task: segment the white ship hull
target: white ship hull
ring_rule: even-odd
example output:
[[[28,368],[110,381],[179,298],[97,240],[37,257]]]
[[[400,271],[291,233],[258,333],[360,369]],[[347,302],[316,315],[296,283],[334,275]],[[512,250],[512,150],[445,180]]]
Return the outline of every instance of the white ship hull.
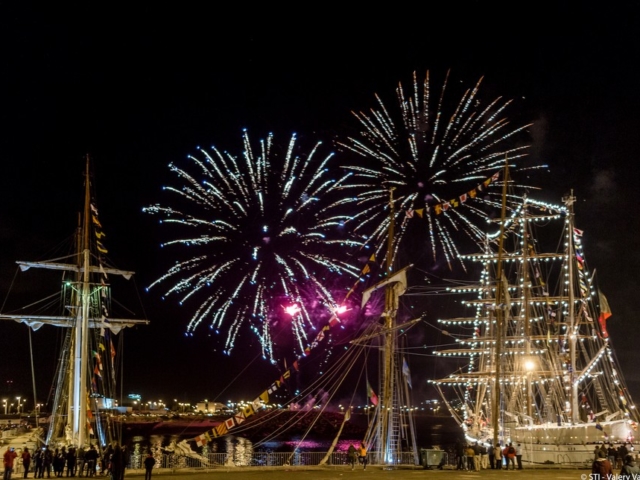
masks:
[[[612,444],[616,447],[624,443],[629,451],[635,451],[633,423],[626,420],[614,421],[573,425],[566,425],[548,424],[505,429],[506,441],[521,445],[523,464],[536,464],[589,465],[594,461],[596,446]],[[477,441],[489,444],[493,436],[491,430],[485,430],[479,438],[468,434],[467,439],[472,442]]]
[[[570,464],[591,463],[594,459],[594,449],[601,444],[612,444],[616,447],[622,444],[627,444],[627,448],[631,450],[630,445],[633,446],[634,434],[633,423],[625,420],[560,426],[551,424],[512,429],[513,443],[520,443],[523,449],[523,458],[536,464],[553,462],[555,464]]]

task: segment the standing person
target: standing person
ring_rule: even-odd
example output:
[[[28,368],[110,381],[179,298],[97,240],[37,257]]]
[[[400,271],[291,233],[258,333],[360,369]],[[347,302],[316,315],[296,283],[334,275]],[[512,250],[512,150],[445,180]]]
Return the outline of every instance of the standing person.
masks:
[[[125,472],[126,469],[129,463],[130,458],[129,457],[129,452],[125,444],[121,448],[122,452],[121,453],[122,464],[120,472],[120,479],[118,480],[124,480]]]
[[[352,470],[354,470],[357,459],[357,451],[354,445],[350,443],[348,450],[348,460],[352,468]]]
[[[31,461],[31,455],[28,448],[26,446],[21,456],[24,470],[24,477],[22,478],[28,478],[28,473]]]
[[[607,479],[612,478],[613,474],[613,470],[611,462],[605,456],[599,455],[599,458],[594,461],[592,465],[592,474],[598,474],[600,479]]]
[[[358,450],[359,460],[363,465],[363,470],[366,470],[367,462],[367,449],[364,443],[365,442],[362,442],[359,449]]]
[[[53,453],[47,444],[43,453],[43,469],[39,478],[43,478],[44,473],[46,472],[48,478],[50,478],[51,471],[51,467],[53,462]]]
[[[522,464],[522,448],[520,443],[518,443],[515,448],[515,453],[517,461],[518,469],[521,470],[523,469]]]
[[[112,466],[112,459],[114,447],[113,445],[108,445],[106,449],[104,450],[101,459],[100,457],[101,469],[101,475],[111,475],[112,471],[113,471]],[[117,443],[114,444],[117,445]]]
[[[59,456],[59,449],[55,448],[52,453],[51,462],[51,467],[53,471],[54,477],[57,477],[57,473],[59,464],[58,454]]]
[[[4,469],[4,475],[3,480],[11,480],[11,475],[13,471],[14,465],[14,461],[17,456],[14,448],[8,446],[5,452],[3,457]]]
[[[456,449],[455,451],[457,459],[456,465],[456,469],[459,470],[465,470],[466,458],[465,448],[463,444],[459,440],[456,444]]]
[[[77,449],[76,453],[77,463],[77,469],[79,472],[79,476],[82,477],[83,475],[85,464],[85,457],[84,459],[85,452],[83,446],[79,446]]]
[[[620,474],[624,478],[628,479],[639,478],[640,476],[640,468],[636,464],[633,455],[626,455],[624,461]]]
[[[118,443],[114,441],[111,451],[110,461],[109,466],[112,480],[120,480],[121,475],[121,471],[123,467],[123,459],[122,450]]]
[[[65,466],[66,462],[66,448],[63,446],[61,450],[57,448],[55,449],[53,459],[53,468],[55,477],[61,477],[64,471]]]
[[[607,455],[608,459],[612,466],[612,467],[615,465],[617,452],[613,445],[614,444],[609,444],[609,446],[607,449]]]
[[[501,468],[502,470],[503,462],[502,444],[498,442],[498,445],[495,449],[495,455],[496,469],[500,470]]]
[[[484,443],[480,445],[480,467],[485,470],[488,469],[488,451],[486,446]]]
[[[480,471],[481,453],[481,449],[477,441],[476,441],[473,446],[474,454],[473,460],[474,470],[476,472]]]
[[[152,455],[150,451],[144,461],[145,473],[145,480],[151,480],[152,471],[156,462],[155,458]],[[354,450],[354,459],[356,455],[356,449],[351,444],[351,448],[352,446]],[[355,464],[355,459],[354,462]]]
[[[35,466],[34,471],[34,478],[42,478],[43,469],[44,455],[44,448],[35,451],[33,458]]]
[[[86,465],[87,465],[87,469],[86,476],[91,477],[95,476],[96,472],[96,462],[98,458],[98,453],[96,450],[94,445],[92,444],[87,452],[86,451],[84,456]]]
[[[505,459],[506,457],[506,467],[508,471],[510,465],[512,466],[512,470],[515,470],[515,458],[516,454],[515,449],[510,441],[508,445],[504,450],[503,452]]]
[[[628,453],[628,451],[625,445],[626,444],[622,444],[618,447],[617,452],[617,454],[616,459],[618,468],[622,468],[623,465],[626,457]]]
[[[487,450],[489,460],[490,468],[491,469],[495,469],[495,451],[494,447],[492,443],[489,443],[489,446]]]
[[[607,458],[608,452],[607,454],[608,451],[604,444],[602,444],[600,448],[600,451],[596,453],[596,455],[595,460],[597,460],[599,458]]]
[[[466,449],[467,466],[467,470],[469,471],[473,471],[474,469],[474,460],[475,452],[472,446],[468,445]]]
[[[76,453],[76,449],[72,446],[70,446],[67,452],[66,459],[67,470],[66,475],[68,477],[75,477],[76,473],[76,459],[77,461]]]

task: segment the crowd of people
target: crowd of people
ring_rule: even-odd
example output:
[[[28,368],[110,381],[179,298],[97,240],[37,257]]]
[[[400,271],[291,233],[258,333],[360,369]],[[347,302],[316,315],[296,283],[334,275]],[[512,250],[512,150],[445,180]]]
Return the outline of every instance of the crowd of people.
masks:
[[[600,478],[604,480],[609,479],[615,478],[613,465],[607,457],[599,456],[594,461],[592,467],[592,474],[596,474]],[[624,457],[620,473],[620,478],[632,479],[639,478],[640,474],[640,469],[637,465],[633,456],[629,454]]]
[[[491,469],[523,469],[522,462],[522,448],[520,442],[515,445],[510,442],[504,445],[500,444],[495,448],[490,442],[488,445],[476,443],[465,445],[459,442],[456,446],[456,470],[477,471]]]
[[[514,444],[510,442],[504,446],[500,443],[496,448],[490,443],[486,445],[477,443],[465,445],[459,442],[456,446],[456,470],[479,471],[483,469],[522,469],[522,449],[520,443]],[[613,445],[598,444],[594,450],[594,460],[592,466],[592,474],[599,474],[602,480],[615,478],[614,471],[619,469],[621,478],[640,478],[640,470],[634,457],[624,444],[620,444],[617,448]]]
[[[620,477],[629,479],[640,478],[640,469],[636,464],[636,460],[623,443],[617,447],[611,444],[607,446],[603,444],[595,446],[594,454],[595,459],[592,465],[592,473],[598,475],[602,479],[610,479],[614,478],[614,469],[620,469]]]
[[[105,449],[101,456],[94,444],[85,449],[81,447],[77,448],[71,446],[52,449],[47,445],[32,452],[26,447],[17,453],[13,447],[7,447],[3,457],[4,467],[4,475],[3,480],[10,480],[15,467],[15,461],[22,461],[23,478],[28,478],[29,473],[33,473],[33,478],[43,478],[60,477],[83,477],[110,476],[112,480],[122,480],[128,460],[128,453],[126,447],[115,442]]]

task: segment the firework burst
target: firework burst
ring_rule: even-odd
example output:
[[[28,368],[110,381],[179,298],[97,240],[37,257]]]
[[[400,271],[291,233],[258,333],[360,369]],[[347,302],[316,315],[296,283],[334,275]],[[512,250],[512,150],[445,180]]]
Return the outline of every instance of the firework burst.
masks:
[[[338,140],[338,145],[355,155],[353,164],[345,167],[352,175],[345,187],[350,194],[333,205],[341,212],[350,205],[355,214],[342,217],[345,222],[355,224],[354,231],[368,234],[379,248],[385,244],[389,222],[390,189],[393,189],[395,222],[402,225],[395,237],[395,250],[408,230],[407,213],[419,211],[433,259],[443,256],[451,268],[452,260],[460,257],[456,241],[461,231],[477,243],[483,239],[488,212],[499,204],[499,189],[464,199],[457,208],[433,209],[434,205],[443,204],[468,192],[501,169],[507,157],[512,168],[521,168],[520,161],[527,155],[528,145],[523,145],[520,138],[530,125],[512,127],[505,114],[512,101],[498,98],[486,102],[480,95],[481,79],[453,102],[445,93],[449,87],[449,72],[439,93],[433,94],[428,71],[424,80],[419,81],[415,72],[409,92],[400,83],[396,90],[398,103],[390,110],[376,94],[377,106],[367,113],[352,112],[359,123],[359,134]]]
[[[184,184],[180,187],[163,187],[174,196],[177,207],[152,206],[144,209],[148,213],[161,215],[163,224],[171,225],[176,238],[165,243],[163,247],[176,247],[177,263],[150,286],[170,284],[165,294],[179,297],[180,303],[191,302],[197,307],[187,326],[187,334],[191,334],[201,323],[208,323],[212,331],[226,330],[225,350],[228,354],[233,348],[242,327],[247,325],[259,338],[264,356],[274,362],[272,327],[286,320],[291,326],[298,349],[303,352],[309,329],[313,329],[322,315],[335,308],[334,295],[326,286],[330,274],[347,276],[351,283],[359,271],[344,261],[346,247],[358,244],[340,237],[340,224],[322,217],[323,199],[342,183],[330,179],[328,165],[334,153],[323,154],[320,141],[309,152],[302,152],[294,134],[284,149],[273,143],[273,134],[253,146],[245,130],[241,156],[235,156],[212,147],[209,152],[199,148],[199,156],[187,156],[195,175],[173,164],[169,166]]]

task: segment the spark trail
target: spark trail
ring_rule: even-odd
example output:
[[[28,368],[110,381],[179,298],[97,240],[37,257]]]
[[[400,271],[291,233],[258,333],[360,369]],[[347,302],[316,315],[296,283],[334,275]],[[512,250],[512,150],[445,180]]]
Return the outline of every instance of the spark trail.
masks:
[[[234,347],[244,326],[248,326],[259,339],[264,357],[274,362],[274,328],[290,322],[297,351],[304,351],[309,333],[335,309],[334,293],[326,285],[332,285],[331,277],[348,277],[349,283],[358,276],[358,269],[345,262],[347,249],[360,243],[341,237],[341,224],[323,216],[323,203],[344,180],[334,180],[330,177],[329,166],[334,153],[323,153],[323,144],[318,142],[307,152],[300,148],[295,133],[286,145],[281,147],[275,143],[272,134],[254,145],[244,130],[241,155],[235,156],[212,147],[209,152],[200,148],[198,156],[188,156],[190,170],[171,163],[169,167],[183,183],[181,187],[164,187],[172,196],[175,206],[154,205],[143,209],[147,213],[160,215],[174,237],[162,245],[175,251],[176,263],[148,288],[156,288],[162,284],[170,285],[163,295],[179,297],[180,304],[192,303],[197,306],[185,330],[191,335],[201,323],[208,323],[211,330],[227,332],[224,348],[228,354]]]
[[[484,238],[488,216],[499,204],[500,188],[489,189],[472,199],[466,197],[459,207],[437,212],[431,206],[458,198],[501,169],[507,157],[512,171],[539,168],[543,166],[526,167],[522,164],[529,148],[527,134],[530,124],[513,127],[505,114],[513,102],[500,97],[487,101],[480,96],[481,78],[454,100],[446,92],[450,89],[448,72],[439,94],[433,92],[428,71],[424,80],[419,82],[416,72],[408,92],[400,82],[396,90],[397,101],[392,108],[387,108],[380,97],[376,94],[377,106],[368,112],[353,112],[360,130],[357,134],[339,138],[338,145],[353,155],[352,163],[344,167],[352,176],[342,187],[349,195],[334,204],[336,219],[354,226],[354,231],[371,237],[378,249],[384,248],[389,222],[388,214],[389,190],[394,189],[395,222],[402,225],[395,235],[395,252],[408,230],[407,212],[419,212],[422,217],[421,233],[425,238],[433,259],[444,258],[451,269],[453,260],[461,257],[457,243],[466,236],[478,244]],[[491,184],[500,186],[501,181]]]

